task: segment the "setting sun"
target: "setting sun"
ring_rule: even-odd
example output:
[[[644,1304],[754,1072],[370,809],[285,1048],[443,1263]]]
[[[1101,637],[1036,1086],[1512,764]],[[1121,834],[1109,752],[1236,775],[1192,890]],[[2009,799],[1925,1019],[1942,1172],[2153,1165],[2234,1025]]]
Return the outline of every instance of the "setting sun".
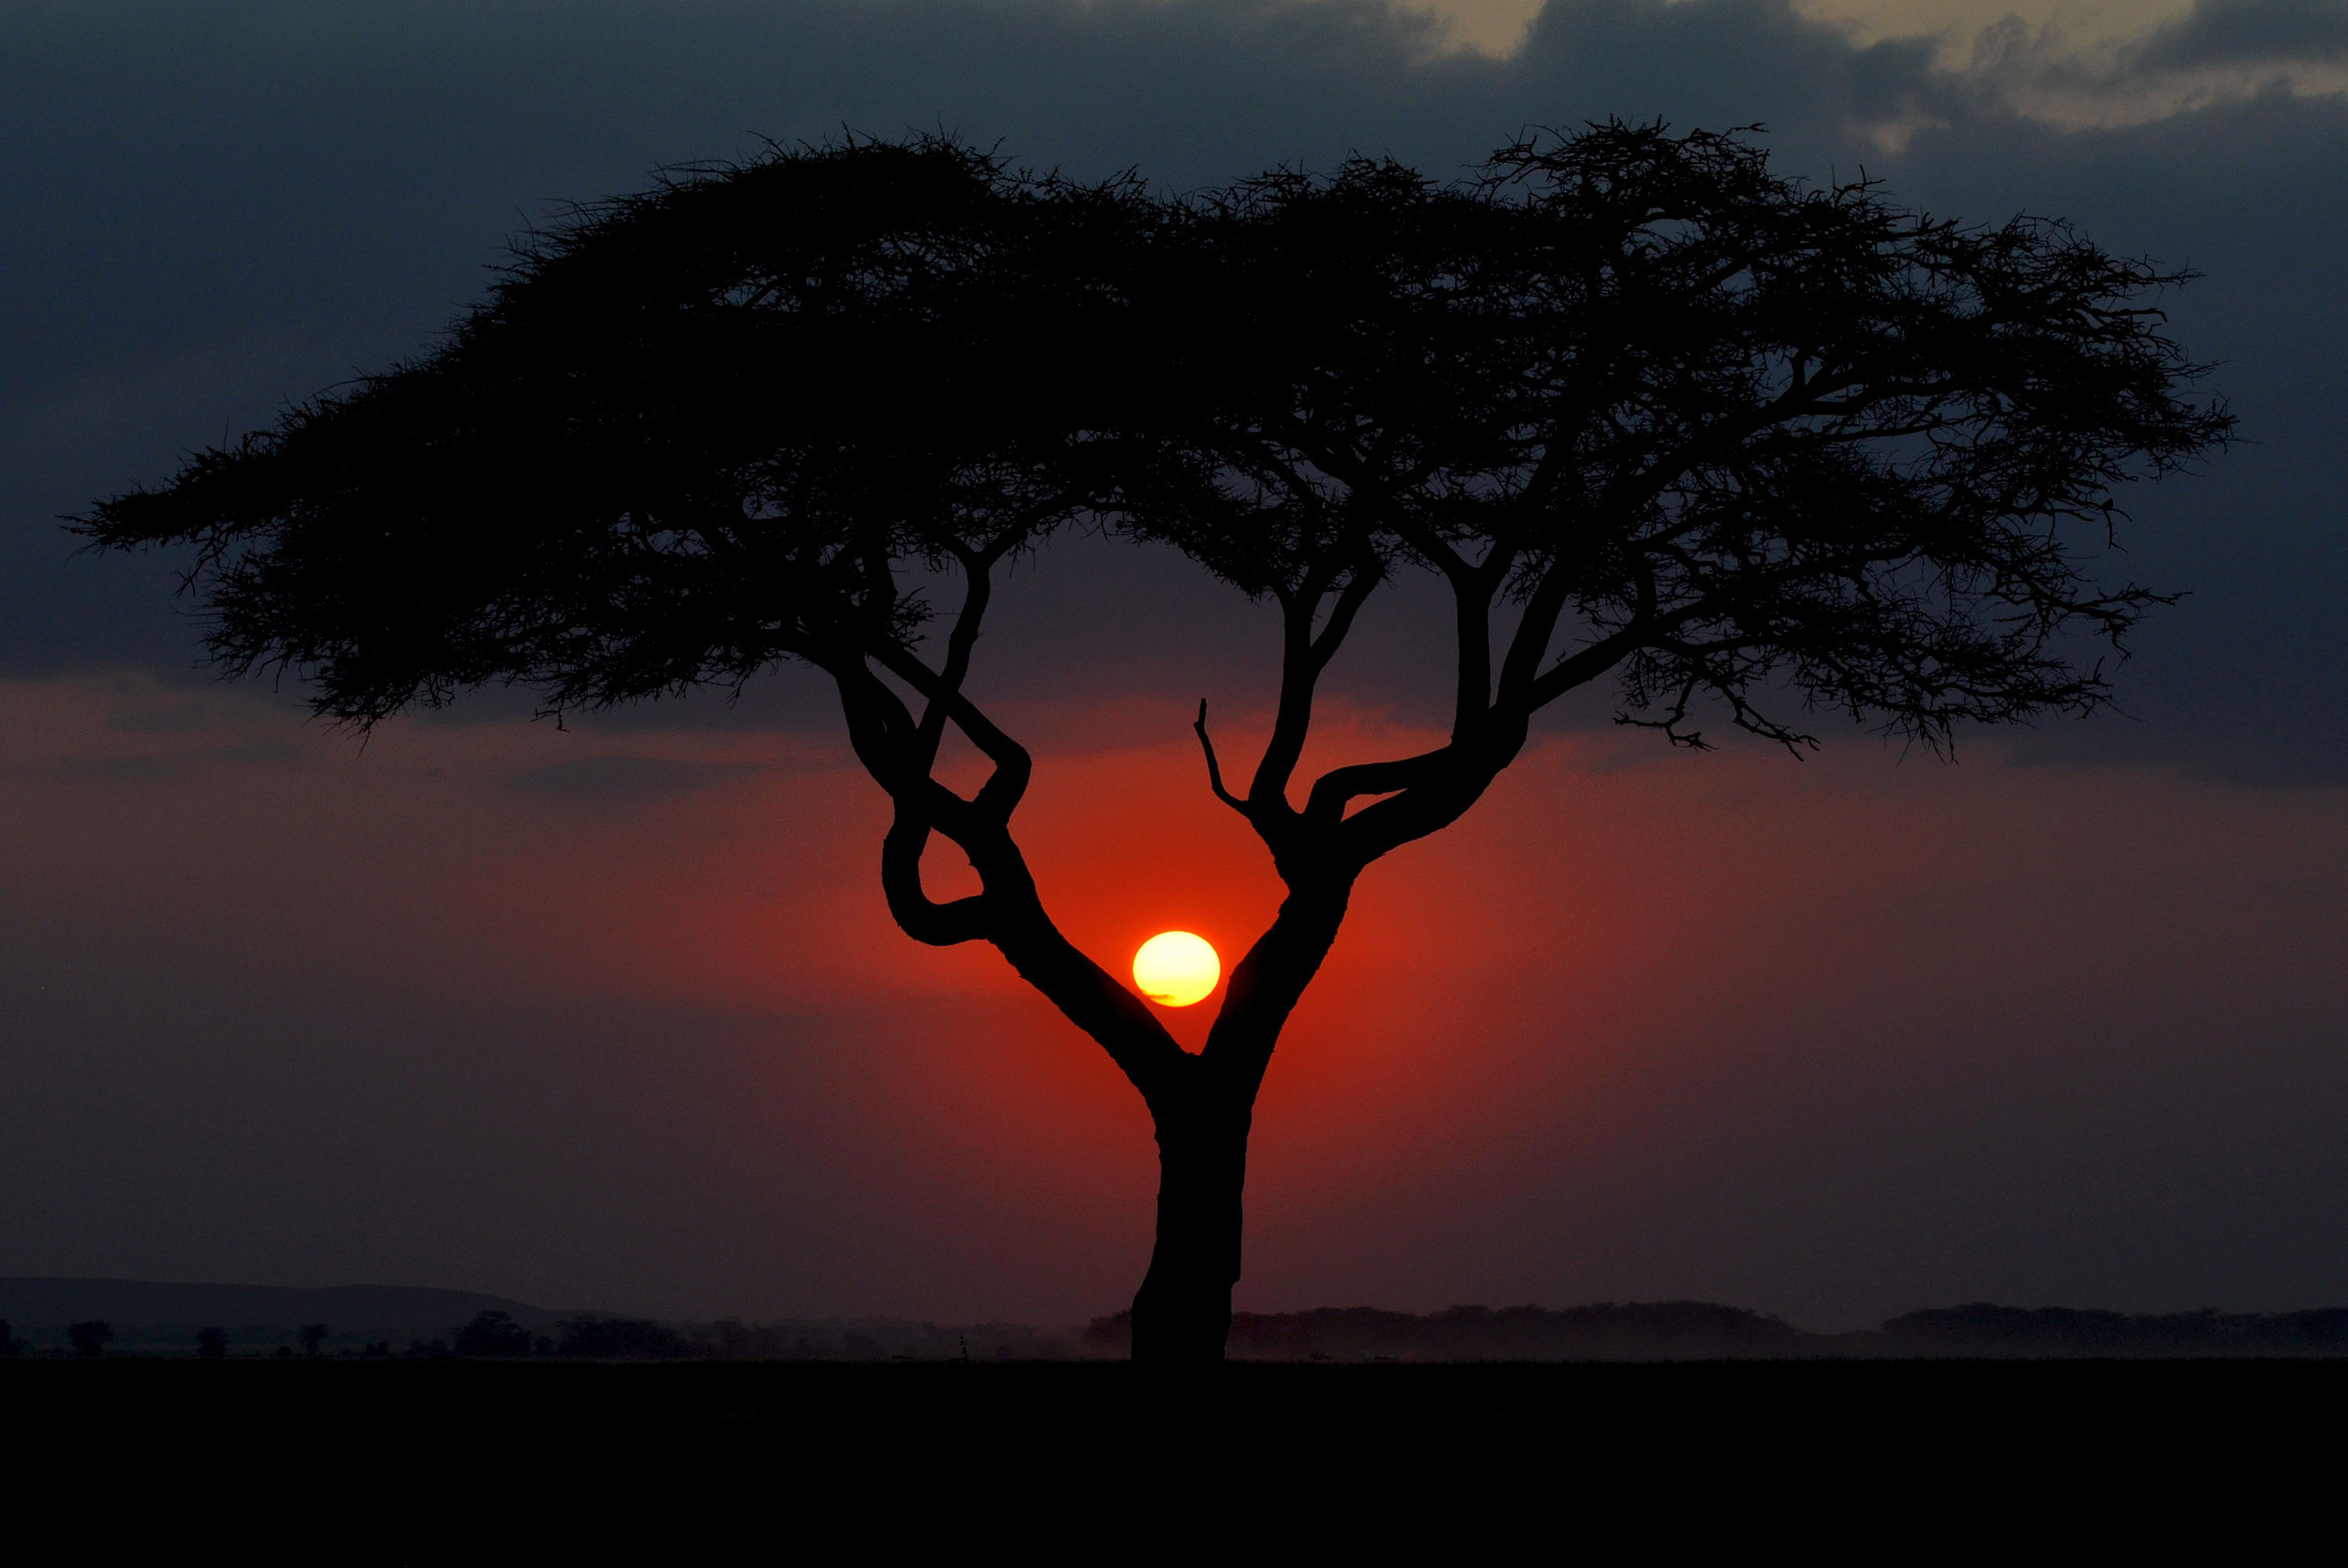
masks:
[[[1169,1007],[1187,1007],[1202,999],[1213,990],[1220,975],[1220,958],[1206,940],[1188,931],[1169,931],[1152,938],[1137,951],[1133,965],[1134,979],[1142,994],[1151,1002]]]

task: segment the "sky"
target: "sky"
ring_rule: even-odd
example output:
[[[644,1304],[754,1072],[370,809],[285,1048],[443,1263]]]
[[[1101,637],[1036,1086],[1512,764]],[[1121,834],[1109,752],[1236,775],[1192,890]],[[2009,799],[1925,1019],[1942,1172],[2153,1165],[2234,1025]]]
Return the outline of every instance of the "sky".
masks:
[[[2199,473],[2130,494],[2125,574],[2187,595],[2141,631],[2116,714],[1963,739],[1952,764],[1838,729],[1812,761],[1741,744],[1694,757],[1606,724],[1602,702],[1563,712],[1467,821],[1376,866],[1272,1069],[1255,1123],[1242,1309],[1704,1298],[1830,1330],[1962,1300],[2164,1310],[2348,1305],[2348,0],[2001,5],[1994,0],[1451,0],[1432,11],[1331,0],[31,4],[0,5],[0,1274],[452,1286],[540,1303],[693,1317],[871,1316],[1069,1324],[1125,1306],[1147,1260],[1155,1163],[1144,1112],[1102,1055],[982,948],[920,948],[889,924],[875,876],[884,808],[808,673],[780,669],[733,704],[695,699],[557,730],[504,692],[354,739],[309,721],[297,691],[212,678],[165,559],[81,556],[56,521],[337,382],[427,348],[517,234],[668,167],[798,138],[943,128],[1035,164],[1186,190],[1362,149],[1453,174],[1522,128],[1615,115],[1757,131],[1789,173],[1878,176],[1896,198],[1966,219],[2063,215],[2111,248],[2199,270],[2171,318],[2240,416],[2244,442]],[[974,683],[1039,754],[1021,835],[1063,928],[1114,969],[1153,931],[1192,928],[1234,957],[1278,898],[1260,847],[1205,792],[1188,717],[1209,696],[1227,759],[1262,735],[1275,639],[1265,617],[1159,550],[1069,539],[1008,584]],[[1426,736],[1446,680],[1418,589],[1372,612],[1336,671],[1320,756],[1349,761]]]

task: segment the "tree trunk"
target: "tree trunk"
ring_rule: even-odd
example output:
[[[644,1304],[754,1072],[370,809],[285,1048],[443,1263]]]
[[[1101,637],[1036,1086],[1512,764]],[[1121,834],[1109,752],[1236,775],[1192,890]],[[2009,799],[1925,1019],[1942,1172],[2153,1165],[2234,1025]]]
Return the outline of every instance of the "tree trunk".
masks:
[[[1158,1116],[1161,1173],[1155,1247],[1150,1266],[1133,1304],[1133,1360],[1162,1367],[1220,1363],[1230,1328],[1231,1290],[1241,1273],[1242,1204],[1249,1115],[1193,1112]]]

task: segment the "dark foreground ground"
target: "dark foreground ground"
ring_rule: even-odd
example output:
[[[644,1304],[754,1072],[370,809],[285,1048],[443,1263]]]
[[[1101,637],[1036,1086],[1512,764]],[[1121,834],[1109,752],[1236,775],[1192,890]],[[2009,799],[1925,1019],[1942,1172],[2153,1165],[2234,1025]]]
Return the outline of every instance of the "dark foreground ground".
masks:
[[[2204,1539],[2252,1556],[2336,1502],[2348,1415],[2348,1362],[2259,1360],[1229,1366],[1207,1377],[1152,1378],[1126,1364],[656,1364],[38,1359],[0,1363],[0,1464],[15,1509],[63,1510],[99,1545],[145,1531],[286,1532],[255,1552],[331,1561],[709,1561],[803,1555],[821,1537],[826,1558],[942,1538],[1150,1559],[1216,1542],[1294,1546],[1437,1536],[1455,1554],[1481,1562],[1527,1529],[1643,1553],[1697,1538],[1841,1544],[1904,1559],[1935,1543],[2091,1547]]]

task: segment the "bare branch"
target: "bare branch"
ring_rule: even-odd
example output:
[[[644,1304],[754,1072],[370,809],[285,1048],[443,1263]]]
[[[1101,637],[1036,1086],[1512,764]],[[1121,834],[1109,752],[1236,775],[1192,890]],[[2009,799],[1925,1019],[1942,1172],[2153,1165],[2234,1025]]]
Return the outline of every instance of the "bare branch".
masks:
[[[1282,600],[1283,634],[1280,688],[1272,731],[1250,784],[1247,800],[1259,827],[1291,812],[1285,793],[1308,736],[1315,687],[1322,667],[1313,645],[1312,625],[1319,598],[1294,595]]]
[[[1204,753],[1211,791],[1218,799],[1243,816],[1250,816],[1249,806],[1230,792],[1225,786],[1216,753],[1207,729],[1208,701],[1202,697],[1194,727]]]
[[[936,678],[940,692],[959,694],[966,679],[970,661],[991,597],[991,568],[1004,546],[983,553],[954,541],[950,551],[964,569],[965,595],[949,636],[946,656]],[[921,741],[925,751],[921,765],[932,766],[942,738],[951,702],[933,696],[929,701],[920,722]]]
[[[1359,612],[1383,579],[1375,563],[1355,566],[1347,575],[1346,581],[1319,633],[1313,637],[1310,646],[1314,678],[1325,670],[1345,641]]]
[[[1456,743],[1403,759],[1346,765],[1331,771],[1313,784],[1303,815],[1316,825],[1334,826],[1341,820],[1345,808],[1354,798],[1395,793],[1434,777],[1460,755]]]
[[[885,644],[871,651],[880,665],[924,696],[949,718],[995,766],[971,804],[997,822],[1007,820],[1024,795],[1032,775],[1032,754],[993,723],[961,690],[947,687],[942,678],[898,644]],[[930,745],[928,761],[933,761],[936,747]]]
[[[989,937],[988,905],[984,892],[942,904],[931,899],[922,886],[921,865],[932,831],[917,812],[901,804],[882,845],[881,883],[892,918],[908,936],[929,946],[947,947]]]

